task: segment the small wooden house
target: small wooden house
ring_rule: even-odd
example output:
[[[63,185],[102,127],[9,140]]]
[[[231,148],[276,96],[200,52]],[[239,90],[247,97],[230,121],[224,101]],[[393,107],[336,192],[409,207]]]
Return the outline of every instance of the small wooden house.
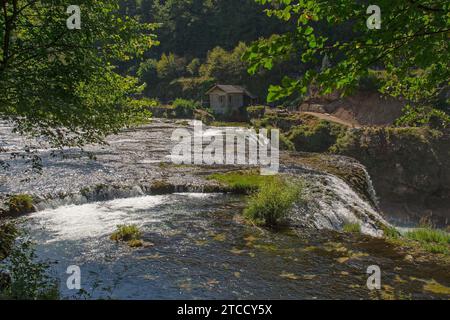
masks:
[[[209,95],[210,106],[214,113],[220,115],[231,115],[240,112],[241,108],[252,105],[256,104],[258,98],[252,94],[242,86],[232,85],[222,85],[218,84],[208,90],[206,94]]]

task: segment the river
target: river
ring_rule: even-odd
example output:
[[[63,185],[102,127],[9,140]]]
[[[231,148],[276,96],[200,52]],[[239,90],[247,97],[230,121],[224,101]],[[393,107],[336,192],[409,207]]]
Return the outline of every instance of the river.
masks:
[[[64,158],[53,157],[45,146],[38,151],[43,159],[43,172],[29,180],[23,170],[26,161],[19,159],[11,160],[14,165],[2,177],[2,195],[22,192],[31,193],[38,199],[37,212],[24,216],[22,224],[36,244],[36,253],[40,259],[56,262],[51,271],[59,281],[62,298],[67,299],[360,299],[392,298],[437,299],[450,297],[429,290],[434,284],[450,286],[449,270],[433,262],[405,260],[405,252],[379,237],[377,225],[386,221],[376,207],[375,192],[368,179],[365,185],[367,196],[357,191],[341,177],[307,167],[282,166],[282,173],[300,176],[309,182],[308,205],[295,210],[292,220],[294,227],[276,231],[259,228],[244,222],[240,215],[245,204],[245,197],[217,192],[201,193],[207,184],[203,176],[215,171],[211,168],[188,168],[163,165],[171,146],[169,131],[178,126],[171,123],[158,123],[110,137],[108,145],[87,147],[97,159],[79,158],[74,150],[67,150]],[[143,233],[144,247],[135,249],[109,239],[117,225],[136,224]],[[382,273],[382,289],[377,292],[367,289],[367,268],[374,265],[380,266]],[[15,153],[29,142],[11,135],[5,125],[0,132],[3,137],[3,148]],[[68,266],[80,266],[83,293],[67,289]],[[175,191],[157,195],[145,186],[156,179],[165,179],[176,186]],[[352,235],[338,232],[344,221],[361,222],[363,235]],[[343,157],[330,157],[333,163],[344,162],[346,166],[361,167]]]

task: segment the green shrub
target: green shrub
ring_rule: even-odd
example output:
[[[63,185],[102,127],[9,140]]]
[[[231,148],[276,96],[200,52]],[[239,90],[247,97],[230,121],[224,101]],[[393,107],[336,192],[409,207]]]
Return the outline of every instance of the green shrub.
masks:
[[[118,242],[120,241],[125,242],[129,242],[131,243],[136,240],[140,240],[140,239],[142,235],[139,229],[136,225],[118,225],[116,231],[110,236],[111,240]]]
[[[385,75],[385,71],[381,71],[369,70],[367,75],[364,76],[359,79],[358,84],[358,89],[360,90],[377,91],[382,87],[382,80]]]
[[[394,227],[389,227],[387,226],[383,228],[384,236],[389,239],[399,239],[401,236],[400,232]]]
[[[130,104],[134,107],[138,107],[140,106],[150,108],[155,108],[161,106],[161,104],[159,100],[157,99],[145,97],[143,97],[141,98],[132,100]]]
[[[0,288],[0,299],[31,300],[55,300],[59,299],[59,282],[49,275],[50,264],[45,262],[37,261],[33,243],[23,236],[16,244],[12,250],[9,256],[0,267],[10,273],[10,280]]]
[[[304,117],[303,115],[293,114],[288,113],[283,109],[267,109],[263,118],[259,119],[252,119],[252,122],[259,127],[274,127],[279,129],[283,132],[287,132],[295,127],[303,124],[304,122],[302,118]]]
[[[261,184],[258,192],[251,196],[248,202],[248,205],[244,212],[244,216],[249,219],[260,225],[271,226],[276,226],[283,222],[288,216],[294,204],[299,198],[301,188],[297,182],[297,184],[289,182],[279,177],[273,177],[273,179],[268,180]]]
[[[198,120],[207,125],[210,125],[215,119],[212,113],[207,110],[201,109],[196,109],[194,113],[194,119],[197,120]]]
[[[295,151],[295,146],[293,142],[285,135],[281,133],[280,133],[279,137],[280,141],[280,146],[279,144],[280,150],[289,151]]]
[[[151,92],[153,88],[155,83],[157,83],[158,79],[157,68],[157,63],[158,61],[154,59],[149,59],[140,63],[140,64],[137,71],[137,75],[140,83],[145,83],[147,84],[144,90],[146,94],[151,94]]]
[[[335,144],[339,136],[340,136],[345,132],[345,128],[339,125],[322,120],[314,124],[307,124],[298,126],[294,128],[289,136],[289,138],[294,144],[297,151],[314,152],[326,152]]]
[[[450,127],[450,115],[441,110],[430,107],[423,107],[425,106],[417,107],[407,105],[403,110],[403,114],[396,122],[396,126],[408,126],[415,127],[428,126],[434,129],[442,129]]]
[[[10,197],[7,203],[10,215],[11,214],[22,214],[29,213],[34,211],[33,200],[33,198],[29,195],[24,194],[21,194]]]
[[[356,223],[345,223],[343,227],[343,231],[347,233],[361,233],[361,228],[360,224]]]
[[[199,71],[201,64],[201,63],[200,59],[196,58],[195,58],[187,65],[186,69],[190,76],[195,77],[199,75]]]
[[[173,103],[173,107],[175,114],[176,118],[192,118],[194,117],[194,113],[196,109],[201,108],[200,104],[192,100],[180,99],[176,99]]]
[[[251,106],[246,108],[249,119],[260,119],[264,117],[266,107],[264,106]]]
[[[10,253],[13,247],[16,238],[18,234],[18,230],[17,229],[13,224],[9,223],[4,223],[6,224],[0,224],[0,261],[6,258]]]

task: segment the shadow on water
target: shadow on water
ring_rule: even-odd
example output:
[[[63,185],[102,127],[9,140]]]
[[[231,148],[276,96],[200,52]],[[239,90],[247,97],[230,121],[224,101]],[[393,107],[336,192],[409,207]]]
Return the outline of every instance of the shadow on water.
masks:
[[[38,244],[37,249],[38,256],[43,259],[56,260],[55,275],[60,279],[63,298],[80,298],[75,291],[68,290],[66,284],[68,265],[79,265],[82,273],[82,286],[90,298],[139,299],[324,299],[411,298],[448,298],[448,296],[434,295],[424,290],[424,284],[433,279],[447,286],[450,282],[448,271],[431,264],[417,265],[403,261],[403,256],[387,244],[384,240],[361,236],[356,238],[328,231],[285,230],[281,232],[268,231],[243,223],[239,217],[242,210],[242,197],[217,194],[175,194],[163,196],[148,196],[66,207],[33,213],[24,223]],[[142,231],[146,245],[139,249],[132,249],[124,244],[117,244],[108,238],[119,224],[137,224]],[[379,265],[383,273],[383,291],[379,293],[370,292],[366,286],[367,277],[366,270],[369,265]]]

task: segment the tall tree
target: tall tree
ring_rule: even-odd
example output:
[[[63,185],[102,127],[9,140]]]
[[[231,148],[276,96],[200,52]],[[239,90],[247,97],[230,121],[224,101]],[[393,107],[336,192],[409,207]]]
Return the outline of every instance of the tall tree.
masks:
[[[65,23],[70,14],[66,13],[68,1],[56,0],[16,0],[10,1],[2,0],[0,18],[0,117],[14,122],[18,132],[44,136],[55,146],[78,146],[88,142],[99,142],[106,134],[117,131],[132,120],[140,110],[131,103],[133,95],[141,90],[134,78],[120,75],[114,65],[116,61],[133,59],[157,43],[152,32],[155,25],[140,23],[133,18],[118,15],[119,6],[116,0],[97,1],[91,0],[78,1],[81,11],[81,29],[69,30]]]

